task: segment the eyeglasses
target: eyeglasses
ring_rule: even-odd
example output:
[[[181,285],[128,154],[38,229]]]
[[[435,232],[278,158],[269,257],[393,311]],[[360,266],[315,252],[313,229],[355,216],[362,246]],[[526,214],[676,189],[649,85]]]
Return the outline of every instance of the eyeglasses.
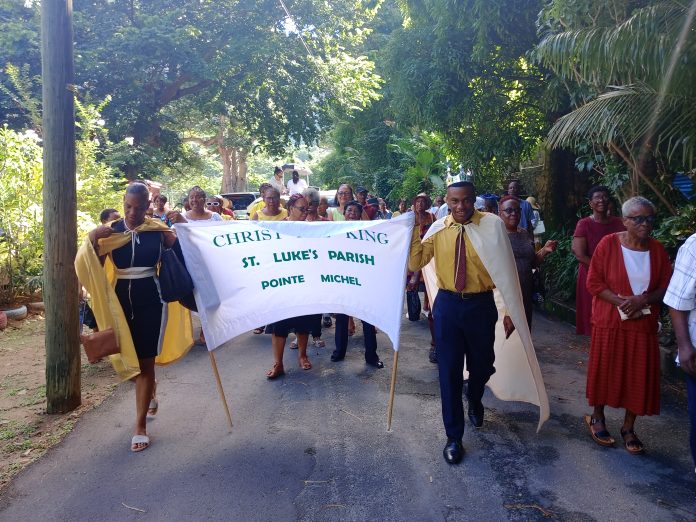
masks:
[[[646,222],[650,225],[654,224],[656,220],[656,216],[652,215],[645,216],[641,215],[637,216],[625,216],[626,219],[630,219],[637,225],[641,225]]]
[[[352,196],[352,193],[349,191],[341,191],[336,193],[338,194],[336,195],[343,196]]]
[[[219,206],[221,204],[218,202],[206,202],[206,206],[210,206],[215,207]]]
[[[303,207],[297,206],[292,207],[297,210],[302,213],[303,213],[307,212],[307,207],[305,206]]]
[[[503,209],[502,212],[504,212],[509,215],[514,213],[519,214],[521,214],[521,209],[517,208],[506,208],[508,209]]]

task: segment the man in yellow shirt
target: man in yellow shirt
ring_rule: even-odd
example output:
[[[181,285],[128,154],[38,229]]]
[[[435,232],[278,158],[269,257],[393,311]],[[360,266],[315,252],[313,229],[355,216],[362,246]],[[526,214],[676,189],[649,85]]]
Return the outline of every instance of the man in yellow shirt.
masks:
[[[420,270],[434,257],[438,293],[433,306],[435,341],[437,349],[443,420],[448,440],[443,452],[445,460],[452,465],[460,462],[464,452],[461,441],[464,433],[464,417],[462,396],[464,359],[466,355],[469,378],[467,391],[469,419],[476,428],[482,427],[484,409],[481,401],[486,383],[495,371],[494,360],[495,327],[498,314],[492,290],[496,286],[474,247],[464,225],[478,226],[483,216],[474,206],[476,199],[475,187],[469,182],[455,182],[448,187],[446,201],[452,213],[444,219],[441,230],[421,241],[418,226],[413,232],[408,267],[410,271]],[[506,330],[513,324],[507,319]]]

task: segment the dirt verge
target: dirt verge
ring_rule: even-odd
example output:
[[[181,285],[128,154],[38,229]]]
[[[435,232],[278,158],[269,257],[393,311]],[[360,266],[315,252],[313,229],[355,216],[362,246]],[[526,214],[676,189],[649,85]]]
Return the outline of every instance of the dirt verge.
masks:
[[[45,376],[44,318],[42,314],[31,314],[25,320],[19,321],[8,320],[8,328],[0,333],[0,493],[17,472],[46,453],[49,448],[61,441],[64,436],[71,431],[81,414],[98,405],[111,394],[118,384],[118,380],[109,363],[104,361],[92,366],[88,363],[83,351],[81,368],[82,406],[68,414],[46,415]]]

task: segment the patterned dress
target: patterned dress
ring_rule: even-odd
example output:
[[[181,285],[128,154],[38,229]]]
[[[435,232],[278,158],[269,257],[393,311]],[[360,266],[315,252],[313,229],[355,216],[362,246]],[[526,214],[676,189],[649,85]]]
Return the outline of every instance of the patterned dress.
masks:
[[[531,329],[533,306],[532,298],[533,294],[533,275],[532,271],[536,264],[536,254],[534,248],[533,242],[526,229],[519,229],[515,232],[508,232],[508,238],[510,239],[520,283],[525,311],[528,325]]]

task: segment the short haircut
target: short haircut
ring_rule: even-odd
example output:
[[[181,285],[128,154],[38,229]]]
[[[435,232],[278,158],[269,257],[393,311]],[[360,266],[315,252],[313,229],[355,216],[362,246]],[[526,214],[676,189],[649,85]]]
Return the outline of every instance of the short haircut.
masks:
[[[291,196],[286,203],[286,209],[290,212],[291,208],[295,206],[297,202],[301,199],[306,199],[302,194],[298,193],[296,193]]]
[[[641,196],[637,196],[629,199],[624,202],[621,209],[622,211],[622,216],[625,217],[629,215],[634,208],[639,207],[646,207],[652,209],[653,213],[656,213],[656,208],[654,204],[649,200]]]
[[[464,188],[468,187],[472,189],[475,194],[475,187],[473,183],[468,181],[459,181],[453,183],[448,186],[448,189],[453,188]]]
[[[520,204],[520,198],[516,196],[510,195],[506,195],[502,197],[498,203],[498,204],[501,208],[503,204],[507,201],[516,201]]]
[[[590,200],[593,198],[594,194],[599,192],[602,193],[606,194],[608,198],[612,196],[608,187],[603,185],[595,185],[590,188],[587,194],[587,199]]]
[[[344,216],[347,211],[349,207],[354,206],[358,207],[359,211],[359,212],[362,216],[363,206],[357,201],[353,200],[346,203],[346,204],[344,208]]]
[[[166,204],[168,200],[168,198],[163,194],[159,194],[155,196],[153,200],[153,203],[159,201],[157,200],[161,201]]]
[[[292,176],[298,175],[299,177],[299,172],[297,170],[293,170],[292,172]]]
[[[275,187],[271,186],[267,188],[263,195],[264,199],[268,193],[270,193],[278,197],[280,197],[280,192]]]
[[[108,208],[103,210],[102,210],[100,214],[100,220],[102,224],[104,224],[109,221],[109,217],[110,217],[112,213],[118,212],[118,209]]]
[[[188,191],[188,195],[189,197],[194,193],[198,193],[202,194],[205,199],[207,196],[205,191],[199,186],[194,186]]]
[[[266,182],[259,184],[259,193],[262,194],[268,188],[272,187],[272,185],[270,183]]]
[[[309,202],[314,205],[318,205],[320,202],[320,196],[319,192],[316,188],[312,187],[307,187],[302,193]]]
[[[127,186],[126,190],[126,194],[137,195],[143,198],[148,202],[150,198],[150,194],[147,185],[141,182],[132,182]]]

